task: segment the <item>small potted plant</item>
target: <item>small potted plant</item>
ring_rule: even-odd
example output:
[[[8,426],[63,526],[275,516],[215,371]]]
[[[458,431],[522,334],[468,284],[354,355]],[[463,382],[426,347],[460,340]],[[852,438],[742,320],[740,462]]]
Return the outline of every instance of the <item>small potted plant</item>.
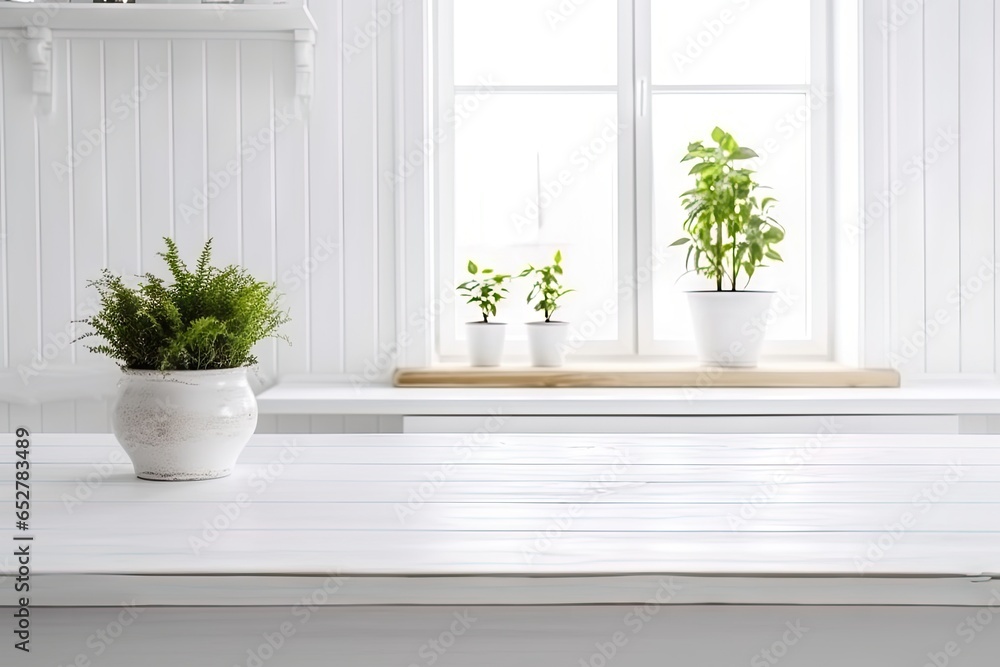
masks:
[[[527,297],[528,304],[534,303],[534,309],[544,314],[544,321],[527,323],[530,354],[533,365],[541,367],[558,367],[563,364],[565,347],[569,326],[567,322],[554,321],[551,319],[559,306],[558,299],[575,290],[563,288],[558,278],[563,274],[561,251],[556,251],[553,264],[540,267],[528,266],[518,277],[533,275],[536,281]]]
[[[773,292],[746,290],[748,283],[767,260],[778,262],[783,260],[774,247],[786,236],[783,227],[770,216],[775,198],[757,196],[759,184],[754,181],[752,169],[738,166],[738,162],[758,156],[753,150],[740,146],[732,135],[717,127],[711,132],[715,146],[705,146],[701,141],[690,143],[683,161],[696,161],[689,173],[697,178],[695,187],[680,195],[687,215],[683,225],[687,236],[674,242],[672,246],[687,245],[686,268],[715,282],[715,290],[688,292],[700,361],[704,364],[725,367],[753,367],[757,364],[765,332],[761,324],[773,300]]]
[[[105,269],[99,279],[90,283],[100,294],[100,311],[82,322],[93,330],[80,338],[98,337],[104,342],[87,348],[116,360],[123,371],[111,420],[114,434],[134,464],[135,474],[142,479],[165,481],[203,480],[229,476],[257,424],[257,404],[247,378],[247,368],[257,362],[251,350],[257,342],[270,337],[285,338],[276,332],[289,318],[278,307],[274,284],[257,281],[241,267],[216,268],[211,265],[211,240],[204,247],[193,272],[181,261],[175,242],[166,238],[167,251],[160,254],[170,270],[172,285],[148,272],[137,287],[132,287]]]
[[[490,322],[490,317],[496,317],[498,303],[506,297],[508,290],[505,284],[510,283],[511,275],[495,273],[491,268],[481,269],[470,259],[466,267],[471,278],[457,287],[460,294],[467,299],[466,303],[475,304],[479,309],[482,317],[481,321],[468,322],[466,325],[471,366],[490,367],[499,365],[503,353],[506,331],[506,323]]]

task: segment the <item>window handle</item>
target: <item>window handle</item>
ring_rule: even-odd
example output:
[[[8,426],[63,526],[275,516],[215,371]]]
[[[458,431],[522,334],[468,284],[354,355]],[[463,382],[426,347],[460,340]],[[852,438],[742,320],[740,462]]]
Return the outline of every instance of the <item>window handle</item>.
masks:
[[[645,78],[643,78],[638,81],[638,113],[640,117],[644,117],[646,115],[647,95],[647,82]]]

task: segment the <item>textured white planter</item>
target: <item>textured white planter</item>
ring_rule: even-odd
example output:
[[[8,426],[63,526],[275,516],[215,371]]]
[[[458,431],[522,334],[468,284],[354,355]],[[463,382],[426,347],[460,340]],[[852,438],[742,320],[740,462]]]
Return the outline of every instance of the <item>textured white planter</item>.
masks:
[[[506,333],[506,324],[502,323],[470,322],[466,325],[470,362],[472,366],[481,367],[491,367],[499,365],[502,357]]]
[[[538,367],[558,367],[563,366],[565,347],[569,329],[569,324],[565,322],[534,322],[527,324],[529,347],[532,365]]]
[[[136,475],[143,479],[163,481],[183,481],[213,479],[230,475],[241,452],[255,430],[258,413],[256,400],[247,378],[247,368],[223,370],[159,372],[155,371],[125,371],[118,385],[117,401],[112,416],[113,432],[133,463]]]
[[[704,365],[724,367],[753,367],[757,365],[766,331],[767,312],[771,308],[774,292],[728,291],[687,292],[692,316],[699,360]]]

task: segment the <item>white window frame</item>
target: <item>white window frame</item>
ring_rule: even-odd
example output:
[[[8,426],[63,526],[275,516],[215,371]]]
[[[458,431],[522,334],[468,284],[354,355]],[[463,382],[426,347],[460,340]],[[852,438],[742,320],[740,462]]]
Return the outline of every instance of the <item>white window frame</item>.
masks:
[[[830,115],[830,0],[811,0],[810,82],[800,85],[651,85],[651,0],[619,0],[618,45],[619,86],[585,86],[495,87],[494,94],[526,92],[618,92],[618,112],[623,128],[618,147],[619,187],[617,269],[620,283],[631,279],[638,289],[627,291],[628,298],[619,297],[618,341],[590,341],[574,351],[574,355],[594,360],[660,359],[673,360],[692,358],[695,353],[693,341],[659,341],[653,338],[653,281],[636,280],[637,269],[648,262],[653,232],[653,172],[651,103],[653,95],[683,92],[743,93],[803,93],[810,104],[808,156],[807,233],[811,283],[808,287],[810,339],[797,341],[765,341],[764,356],[776,360],[826,360],[833,357],[831,346],[831,250],[834,246],[830,209],[832,138]],[[428,84],[427,95],[431,106],[429,136],[436,139],[432,162],[425,177],[431,189],[427,213],[430,233],[423,241],[430,247],[424,283],[432,275],[431,290],[435,320],[429,335],[429,361],[447,363],[465,358],[464,344],[454,336],[456,300],[446,296],[453,266],[453,201],[436,185],[454,180],[454,128],[445,118],[454,97],[451,34],[438,26],[452,24],[452,0],[427,0],[428,13],[421,40],[426,40],[428,70],[420,74]],[[509,341],[506,355],[512,362],[528,358],[525,342]],[[827,102],[811,108],[817,92],[823,92]]]

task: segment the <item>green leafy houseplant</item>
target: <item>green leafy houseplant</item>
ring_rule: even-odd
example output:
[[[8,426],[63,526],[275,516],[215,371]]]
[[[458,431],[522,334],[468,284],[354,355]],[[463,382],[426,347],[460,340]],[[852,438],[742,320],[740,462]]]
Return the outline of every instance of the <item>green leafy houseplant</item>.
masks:
[[[122,368],[130,370],[181,371],[231,369],[255,365],[257,361],[251,350],[257,342],[271,337],[289,340],[277,330],[290,319],[279,307],[274,284],[255,280],[245,269],[235,266],[219,269],[211,265],[211,239],[205,244],[193,273],[181,260],[176,243],[165,237],[167,251],[159,254],[168,266],[173,282],[169,284],[151,273],[146,273],[138,287],[130,287],[118,276],[105,269],[100,278],[89,283],[100,295],[101,311],[81,322],[94,329],[77,340],[98,337],[104,342],[88,349],[116,360]]]
[[[723,291],[724,283],[735,292],[740,274],[745,272],[747,284],[758,269],[765,266],[765,260],[782,261],[781,255],[774,248],[785,236],[784,228],[770,216],[775,200],[772,196],[758,199],[757,191],[761,186],[753,180],[754,171],[736,164],[758,156],[753,150],[739,145],[732,135],[717,127],[711,133],[716,146],[706,146],[700,141],[690,143],[682,162],[697,160],[689,173],[697,177],[695,187],[680,195],[687,215],[683,225],[687,236],[675,241],[672,246],[688,245],[686,264],[687,272],[695,272],[715,281],[717,291]]]
[[[467,299],[466,303],[475,303],[480,310],[484,323],[489,323],[489,316],[496,316],[498,303],[506,297],[508,290],[504,285],[510,281],[511,275],[495,273],[493,269],[485,268],[481,270],[473,261],[469,260],[467,266],[468,273],[473,277],[457,287],[461,295]]]
[[[522,271],[519,277],[524,277],[534,274],[536,281],[527,297],[528,305],[535,301],[534,309],[543,313],[545,322],[551,322],[551,318],[559,306],[558,302],[560,298],[574,291],[573,289],[564,289],[559,281],[559,276],[563,275],[561,251],[557,251],[554,256],[554,262],[550,265],[539,267],[530,266]]]

